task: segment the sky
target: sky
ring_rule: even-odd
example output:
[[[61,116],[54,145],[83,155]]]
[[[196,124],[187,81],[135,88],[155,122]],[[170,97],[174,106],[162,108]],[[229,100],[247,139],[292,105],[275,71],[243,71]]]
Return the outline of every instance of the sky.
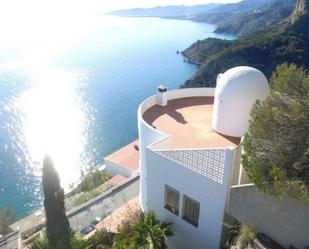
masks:
[[[10,15],[23,16],[40,13],[40,14],[45,13],[43,14],[59,13],[61,14],[66,13],[75,14],[88,13],[100,13],[109,11],[113,10],[140,7],[144,8],[157,6],[176,5],[191,5],[204,4],[212,2],[223,3],[234,2],[238,2],[241,0],[26,0],[0,0],[0,15],[6,17]]]
[[[238,2],[241,0],[115,0],[117,1],[113,1],[113,3],[109,3],[109,6],[105,6],[105,7],[113,9],[119,9],[137,7],[144,7],[144,8],[157,6],[176,5],[193,5],[209,3],[213,2],[222,3],[234,2]],[[102,1],[97,1],[101,2],[102,5]],[[104,3],[102,6],[104,7]]]
[[[157,6],[176,5],[194,5],[215,2],[225,3],[230,2],[238,2],[241,0],[0,0],[0,31],[1,35],[0,44],[0,48],[11,47],[17,43],[21,43],[21,39],[29,37],[33,38],[46,36],[46,33],[51,33],[60,30],[65,30],[63,27],[67,26],[70,32],[72,28],[79,29],[83,25],[82,20],[86,20],[89,15],[100,14],[114,10],[141,7],[145,8]]]

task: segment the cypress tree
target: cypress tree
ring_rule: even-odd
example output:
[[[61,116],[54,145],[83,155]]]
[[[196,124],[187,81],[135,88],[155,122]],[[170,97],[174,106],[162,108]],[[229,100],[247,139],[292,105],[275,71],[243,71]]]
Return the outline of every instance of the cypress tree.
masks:
[[[44,204],[46,216],[46,230],[49,246],[56,249],[70,249],[70,228],[68,220],[65,213],[64,196],[64,192],[60,185],[60,182],[58,174],[55,169],[52,161],[50,157],[46,156],[43,162],[43,169],[42,180],[44,195]]]

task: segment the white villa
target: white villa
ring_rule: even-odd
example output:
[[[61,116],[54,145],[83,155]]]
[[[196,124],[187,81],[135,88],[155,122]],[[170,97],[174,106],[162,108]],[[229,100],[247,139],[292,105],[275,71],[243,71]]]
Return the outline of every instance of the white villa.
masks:
[[[140,206],[143,211],[154,211],[161,220],[173,223],[174,235],[168,241],[170,249],[216,249],[221,248],[225,235],[224,222],[231,216],[260,234],[265,235],[286,248],[292,247],[302,249],[309,245],[309,206],[292,199],[279,199],[261,192],[249,180],[241,166],[242,138],[249,129],[250,111],[256,100],[265,100],[270,91],[268,82],[264,74],[256,69],[242,66],[233,68],[217,76],[217,88],[189,88],[168,91],[166,87],[160,86],[156,95],[152,96],[141,103],[138,109],[138,121],[139,141],[135,141],[110,155],[105,158],[106,169],[112,175],[125,177],[129,179],[140,172]]]
[[[157,94],[147,99],[139,106],[138,113],[139,144],[140,152],[140,175],[141,179],[140,198],[140,204],[143,211],[155,211],[160,219],[174,223],[175,235],[169,240],[170,248],[181,249],[216,249],[220,248],[222,233],[230,187],[246,180],[242,173],[240,162],[242,150],[241,143],[241,138],[248,130],[251,106],[258,100],[265,100],[269,92],[269,84],[264,74],[254,68],[246,67],[235,67],[218,76],[216,88],[194,88],[169,91],[163,86],[159,86]]]

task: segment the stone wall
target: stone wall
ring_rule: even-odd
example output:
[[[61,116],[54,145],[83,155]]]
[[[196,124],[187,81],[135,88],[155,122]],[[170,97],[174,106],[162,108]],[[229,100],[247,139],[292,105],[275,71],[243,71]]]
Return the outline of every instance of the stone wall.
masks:
[[[248,184],[244,185],[232,186],[230,193],[230,201],[228,209],[228,213],[241,222],[254,229],[255,231],[263,233],[273,239],[273,240],[287,248],[292,246],[298,249],[304,249],[309,246],[309,203],[306,203],[291,199],[279,199],[270,195],[261,192],[252,184]]]

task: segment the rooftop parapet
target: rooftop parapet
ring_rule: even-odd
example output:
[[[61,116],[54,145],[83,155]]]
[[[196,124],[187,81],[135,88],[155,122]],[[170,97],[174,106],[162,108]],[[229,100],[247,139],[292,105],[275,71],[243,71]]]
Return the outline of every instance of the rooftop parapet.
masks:
[[[169,148],[173,149],[188,148],[211,148],[236,147],[240,142],[240,138],[221,135],[212,129],[212,121],[214,97],[215,88],[192,88],[190,89],[179,89],[165,92],[167,100],[167,104],[163,106],[157,103],[158,100],[157,95],[152,96],[141,104],[138,112],[139,120],[139,125],[143,127],[147,134],[150,138],[148,144],[159,141],[168,137],[170,141]]]

